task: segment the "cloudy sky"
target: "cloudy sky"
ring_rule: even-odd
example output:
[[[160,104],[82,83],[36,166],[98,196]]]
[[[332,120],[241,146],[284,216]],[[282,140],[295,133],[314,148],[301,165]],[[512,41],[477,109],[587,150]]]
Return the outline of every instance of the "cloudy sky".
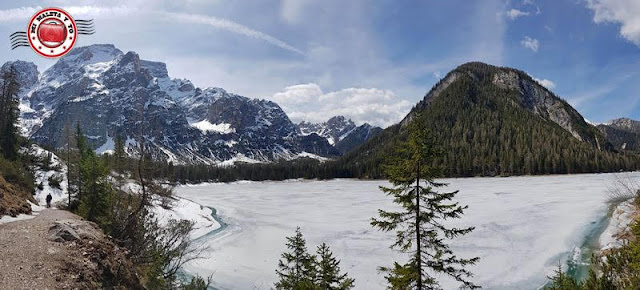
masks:
[[[0,33],[6,36],[5,50],[0,56],[0,62],[21,59],[35,62],[42,71],[53,63],[25,48],[10,50],[8,34],[24,29],[30,17],[40,7],[56,6],[68,10],[76,19],[94,19],[98,32],[92,36],[82,36],[76,45],[112,43],[124,51],[136,51],[145,59],[167,62],[171,77],[190,79],[200,87],[215,86],[249,97],[270,99],[279,103],[293,120],[323,121],[334,115],[342,114],[355,120],[385,126],[399,121],[408,111],[441,77],[461,63],[478,60],[497,65],[515,67],[527,72],[572,104],[589,120],[600,123],[619,116],[640,119],[640,0],[452,0],[409,1],[309,0],[235,1],[211,0],[121,0],[59,1],[3,1],[0,5]]]

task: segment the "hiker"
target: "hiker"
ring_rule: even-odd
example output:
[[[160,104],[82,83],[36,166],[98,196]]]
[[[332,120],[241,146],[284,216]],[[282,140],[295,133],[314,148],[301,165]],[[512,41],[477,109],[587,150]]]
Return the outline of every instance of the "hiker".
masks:
[[[46,196],[47,209],[48,208],[52,207],[51,206],[52,197],[50,193]]]

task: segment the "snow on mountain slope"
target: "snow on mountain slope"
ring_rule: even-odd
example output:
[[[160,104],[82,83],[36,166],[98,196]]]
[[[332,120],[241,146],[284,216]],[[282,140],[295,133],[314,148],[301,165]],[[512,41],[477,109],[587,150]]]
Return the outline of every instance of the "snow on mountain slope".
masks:
[[[355,124],[352,120],[348,119],[348,120],[343,116],[336,116],[331,118],[327,121],[322,123],[311,123],[304,121],[298,124],[298,128],[299,127],[302,134],[309,135],[315,133],[320,136],[327,138],[328,142],[333,145],[348,135],[352,130],[356,128]]]
[[[22,88],[20,92],[21,126],[22,133],[39,143],[56,148],[64,146],[64,129],[66,125],[73,127],[78,123],[89,137],[89,144],[102,153],[111,150],[113,140],[118,136],[134,142],[127,142],[127,152],[136,154],[141,131],[153,157],[180,163],[225,164],[239,156],[244,156],[250,160],[265,162],[281,159],[292,159],[309,154],[325,157],[338,156],[339,152],[325,141],[299,133],[297,127],[277,104],[270,101],[254,99],[228,93],[222,88],[197,88],[188,80],[170,78],[165,63],[142,60],[136,52],[124,53],[111,44],[77,47],[40,75],[35,64],[19,61],[5,63],[1,71],[13,68],[18,74]]]
[[[328,142],[332,145],[342,154],[343,154],[365,142],[383,129],[372,126],[366,123],[362,125],[358,126],[350,119],[347,119],[343,116],[336,116],[331,118],[327,121],[322,123],[312,123],[304,121],[300,122],[298,126],[300,133],[304,135],[309,135],[314,134],[326,138]]]

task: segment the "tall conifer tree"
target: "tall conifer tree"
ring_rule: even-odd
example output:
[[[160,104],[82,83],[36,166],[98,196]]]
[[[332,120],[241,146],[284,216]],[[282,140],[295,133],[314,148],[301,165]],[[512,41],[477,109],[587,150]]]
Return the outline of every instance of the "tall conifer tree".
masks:
[[[18,150],[19,146],[18,141],[19,136],[17,127],[19,112],[19,101],[17,97],[19,88],[19,84],[16,77],[16,72],[12,66],[8,71],[4,72],[2,76],[2,94],[0,97],[0,150],[5,158],[11,160],[15,160],[18,156]]]
[[[458,191],[443,193],[436,192],[435,188],[447,185],[434,181],[436,177],[440,176],[441,170],[433,165],[435,158],[441,155],[441,150],[436,147],[431,135],[423,124],[420,116],[416,115],[407,127],[408,133],[407,140],[396,145],[397,155],[383,168],[392,186],[388,187],[380,186],[381,190],[394,198],[394,202],[403,208],[397,212],[379,210],[379,218],[373,218],[371,225],[383,231],[396,231],[397,235],[396,241],[391,247],[412,255],[406,264],[395,262],[392,268],[380,267],[382,271],[387,273],[386,277],[392,289],[436,289],[440,287],[435,274],[445,274],[462,283],[463,288],[480,288],[469,280],[473,274],[464,268],[476,263],[480,258],[459,258],[450,248],[445,239],[452,239],[469,233],[475,228],[450,228],[443,224],[444,220],[460,218],[467,207],[452,201]]]

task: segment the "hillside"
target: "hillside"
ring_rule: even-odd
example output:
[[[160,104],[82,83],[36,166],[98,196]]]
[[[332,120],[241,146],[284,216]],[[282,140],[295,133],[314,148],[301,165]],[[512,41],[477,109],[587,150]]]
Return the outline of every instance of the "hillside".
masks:
[[[475,62],[464,64],[447,74],[411,111],[400,123],[386,129],[357,149],[342,157],[338,162],[340,166],[347,168],[359,177],[379,177],[380,165],[386,156],[394,154],[391,147],[406,136],[405,125],[412,120],[426,123],[444,151],[443,157],[434,163],[444,166],[446,176],[480,176],[601,172],[637,169],[638,156],[615,152],[613,146],[597,128],[588,124],[580,114],[566,102],[539,84],[524,72],[509,68],[503,68]]]
[[[15,217],[19,214],[31,214],[31,206],[28,201],[35,202],[31,194],[25,189],[21,188],[6,181],[1,172],[0,173],[0,218],[5,215]]]
[[[611,121],[605,124],[601,124],[597,126],[617,150],[626,150],[635,151],[640,150],[640,121],[637,121],[626,118],[619,118]]]

